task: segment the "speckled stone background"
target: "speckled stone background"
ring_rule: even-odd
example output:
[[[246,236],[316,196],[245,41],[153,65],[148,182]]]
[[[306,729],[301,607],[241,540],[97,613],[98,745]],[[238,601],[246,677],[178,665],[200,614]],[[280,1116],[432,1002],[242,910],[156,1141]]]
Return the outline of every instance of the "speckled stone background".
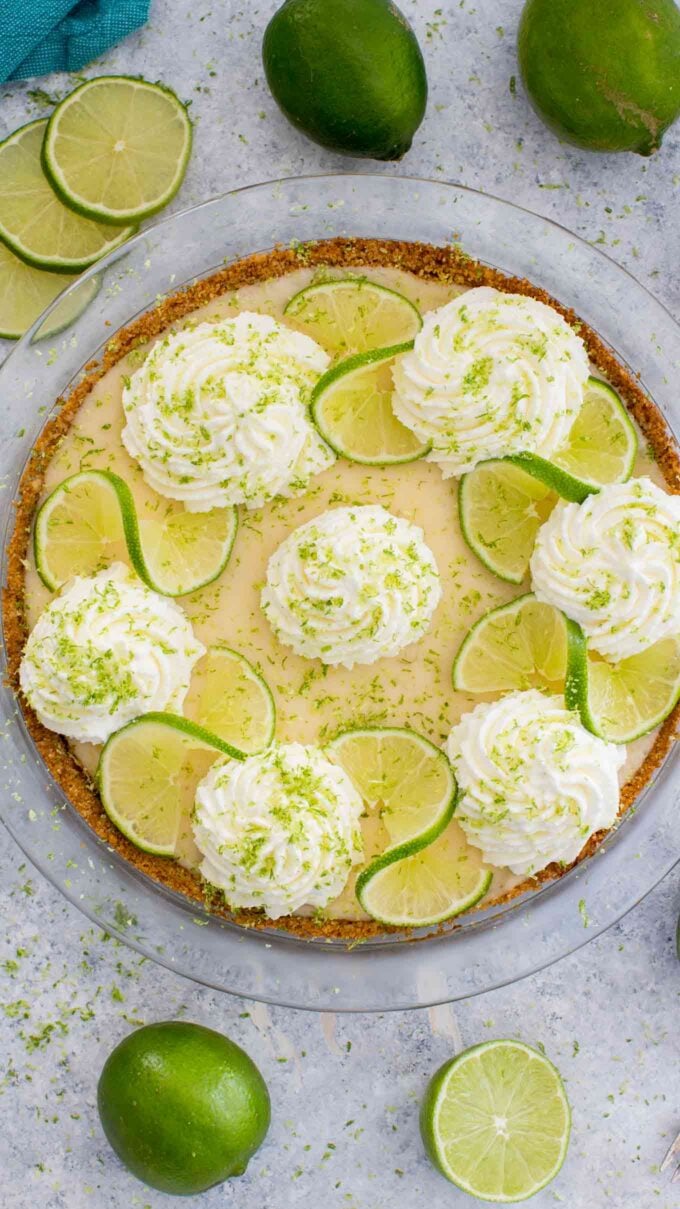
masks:
[[[271,1087],[274,1115],[270,1136],[243,1179],[190,1201],[204,1209],[233,1205],[241,1209],[412,1209],[424,1203],[440,1209],[473,1203],[429,1168],[416,1130],[418,1101],[429,1076],[440,1063],[461,1048],[489,1037],[510,1036],[543,1045],[565,1077],[575,1116],[570,1154],[558,1179],[532,1202],[539,1209],[562,1203],[572,1209],[679,1209],[680,1186],[658,1175],[658,1165],[680,1120],[680,966],[675,955],[675,923],[680,905],[680,878],[671,876],[616,928],[558,965],[514,986],[455,1006],[392,1015],[336,1017],[267,1008],[203,989],[143,960],[95,929],[25,864],[18,848],[0,831],[2,934],[0,947],[0,1203],[3,1209],[164,1209],[173,1199],[146,1189],[123,1170],[102,1136],[95,1107],[96,1077],[112,1045],[138,1023],[170,1018],[186,1018],[222,1029],[251,1052]],[[621,262],[680,317],[680,124],[655,158],[596,156],[560,145],[532,114],[516,77],[515,34],[521,0],[401,0],[424,48],[431,88],[428,116],[399,172],[456,181],[499,195],[556,219]],[[258,48],[274,0],[154,0],[150,25],[89,69],[87,73],[122,72],[163,79],[191,102],[197,137],[188,178],[174,206],[183,207],[243,183],[274,177],[365,166],[327,154],[293,131],[280,116],[263,82]],[[58,76],[0,87],[0,136],[47,110],[49,98],[68,90],[73,81]]]

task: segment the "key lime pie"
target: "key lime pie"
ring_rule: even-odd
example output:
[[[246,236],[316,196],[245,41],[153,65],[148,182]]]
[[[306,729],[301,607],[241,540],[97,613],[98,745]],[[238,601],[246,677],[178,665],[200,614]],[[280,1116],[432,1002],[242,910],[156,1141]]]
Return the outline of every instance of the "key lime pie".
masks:
[[[534,890],[590,854],[647,783],[674,741],[680,689],[680,476],[677,449],[652,401],[591,329],[532,284],[483,267],[454,248],[370,240],[335,240],[249,257],[179,292],[115,335],[45,428],[22,477],[4,613],[11,671],[34,742],[69,799],[100,837],[152,879],[245,925],[355,940],[397,929],[440,926],[462,914]]]

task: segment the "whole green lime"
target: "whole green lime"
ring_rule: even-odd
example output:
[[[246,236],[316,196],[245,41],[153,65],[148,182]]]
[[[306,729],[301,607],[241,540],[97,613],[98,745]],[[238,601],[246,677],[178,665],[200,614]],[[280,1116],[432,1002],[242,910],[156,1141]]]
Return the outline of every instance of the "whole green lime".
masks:
[[[345,154],[384,160],[398,160],[407,152],[424,115],[427,101],[427,82],[423,58],[415,34],[400,10],[389,0],[286,0],[268,24],[263,41],[263,61],[268,84],[278,105],[292,123],[320,145]]]
[[[519,65],[529,97],[541,117],[561,138],[596,151],[634,151],[646,156],[658,149],[664,132],[680,114],[680,12],[674,0],[527,0],[521,17],[518,39]]]
[[[217,1032],[189,1022],[165,1022],[142,1027],[125,1038],[108,1057],[98,1083],[98,1110],[108,1142],[132,1173],[152,1188],[180,1195],[194,1195],[245,1171],[248,1162],[263,1141],[270,1123],[270,1101],[265,1081],[248,1055],[238,1046]]]

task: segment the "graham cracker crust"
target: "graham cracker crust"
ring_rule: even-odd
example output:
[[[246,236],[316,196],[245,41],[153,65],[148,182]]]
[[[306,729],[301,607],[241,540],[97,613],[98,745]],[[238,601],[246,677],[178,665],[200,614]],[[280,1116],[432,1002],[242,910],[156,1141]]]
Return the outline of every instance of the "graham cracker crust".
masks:
[[[47,422],[29,458],[14,502],[16,521],[8,552],[8,577],[3,593],[3,620],[10,684],[18,697],[29,733],[44,763],[69,800],[100,840],[154,881],[243,927],[285,931],[298,937],[341,940],[354,944],[405,929],[391,928],[374,921],[324,920],[293,916],[270,922],[254,911],[229,911],[218,892],[202,883],[200,877],[170,859],[145,854],[128,841],[108,819],[94,784],[74,757],[64,739],[42,726],[19,690],[18,671],[27,631],[24,609],[24,565],[30,546],[33,517],[42,492],[46,466],[96,381],[134,349],[157,337],[163,330],[227,292],[287,274],[300,267],[339,268],[385,267],[402,269],[424,279],[469,287],[487,285],[504,291],[528,295],[554,307],[582,335],[591,361],[617,390],[650,446],[670,492],[680,495],[680,452],[661,414],[635,378],[591,328],[574,312],[525,279],[513,277],[479,263],[455,246],[439,247],[415,242],[335,238],[248,256],[162,300],[156,307],[116,333],[108,343],[100,361],[86,364],[83,377],[68,395],[56,400],[56,411]],[[664,723],[648,756],[622,791],[620,814],[626,813],[652,778],[678,736],[680,704]],[[564,875],[567,869],[555,864],[484,906],[503,904]],[[607,832],[593,835],[570,869],[594,853]],[[458,927],[455,919],[437,929],[443,931]]]

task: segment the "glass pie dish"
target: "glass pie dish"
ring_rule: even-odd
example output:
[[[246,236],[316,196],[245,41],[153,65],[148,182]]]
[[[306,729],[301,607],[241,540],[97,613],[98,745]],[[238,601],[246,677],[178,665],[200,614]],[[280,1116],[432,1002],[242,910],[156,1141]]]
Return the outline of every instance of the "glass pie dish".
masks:
[[[514,981],[570,953],[617,921],[668,872],[680,855],[674,818],[680,795],[677,746],[631,809],[593,855],[557,881],[517,900],[464,915],[440,935],[402,937],[390,935],[353,945],[326,938],[299,938],[276,929],[252,930],[210,914],[146,877],[99,840],[68,802],[37,754],[11,690],[2,683],[4,734],[1,811],[4,824],[29,858],[64,895],[94,921],[147,956],[201,983],[259,1000],[302,1008],[342,1011],[405,1009],[459,999]],[[89,271],[48,309],[12,352],[0,372],[2,404],[3,551],[13,527],[13,499],[28,456],[56,398],[70,389],[116,331],[167,295],[247,254],[337,236],[416,240],[439,246],[454,241],[482,263],[533,282],[576,310],[640,380],[677,435],[680,425],[680,407],[673,386],[680,363],[680,330],[668,312],[623,269],[561,227],[513,205],[457,186],[386,175],[338,175],[272,182],[235,191],[157,223]]]

